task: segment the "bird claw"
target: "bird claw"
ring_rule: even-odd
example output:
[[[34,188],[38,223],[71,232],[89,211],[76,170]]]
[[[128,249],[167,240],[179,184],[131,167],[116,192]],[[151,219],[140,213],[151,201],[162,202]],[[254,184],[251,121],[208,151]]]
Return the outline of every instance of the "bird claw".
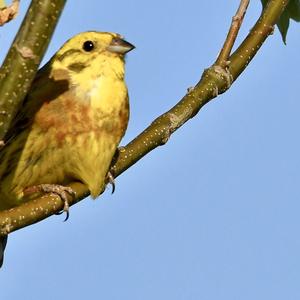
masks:
[[[107,182],[112,185],[112,193],[111,191],[112,195],[115,191],[115,181],[114,176],[113,176],[111,171],[110,170],[107,174]]]
[[[64,204],[63,210],[56,215],[59,215],[63,213],[66,213],[66,217],[64,221],[64,222],[68,220],[70,214],[69,213],[69,206],[67,194],[68,194],[73,197],[77,196],[76,195],[76,192],[70,187],[54,184],[42,184],[34,186],[25,189],[23,193],[33,193],[37,192],[52,193],[57,195],[60,197]]]

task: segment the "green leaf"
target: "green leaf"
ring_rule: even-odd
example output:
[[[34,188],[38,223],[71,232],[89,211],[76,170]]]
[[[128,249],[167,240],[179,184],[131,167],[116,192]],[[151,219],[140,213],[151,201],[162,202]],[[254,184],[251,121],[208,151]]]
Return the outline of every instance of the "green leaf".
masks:
[[[281,34],[284,44],[286,44],[286,39],[288,28],[289,28],[290,18],[289,14],[287,12],[287,8],[282,14],[278,22],[277,23],[278,28]]]
[[[300,22],[300,0],[290,0],[286,8],[282,14],[278,22],[277,21],[277,25],[281,34],[283,42],[286,44],[286,39],[288,28],[289,28],[290,20],[291,19],[295,21]],[[261,0],[263,7],[264,8],[268,2],[268,0]]]
[[[300,21],[300,1],[298,0],[290,0],[290,1],[287,7],[287,10],[289,14],[290,18],[298,22]]]

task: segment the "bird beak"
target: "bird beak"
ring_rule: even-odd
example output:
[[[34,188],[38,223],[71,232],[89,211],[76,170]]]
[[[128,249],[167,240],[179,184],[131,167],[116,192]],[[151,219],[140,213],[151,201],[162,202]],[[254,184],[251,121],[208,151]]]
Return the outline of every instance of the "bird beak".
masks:
[[[112,40],[112,41],[108,47],[107,48],[108,51],[119,54],[125,54],[134,49],[136,47],[130,43],[119,37],[114,37]]]

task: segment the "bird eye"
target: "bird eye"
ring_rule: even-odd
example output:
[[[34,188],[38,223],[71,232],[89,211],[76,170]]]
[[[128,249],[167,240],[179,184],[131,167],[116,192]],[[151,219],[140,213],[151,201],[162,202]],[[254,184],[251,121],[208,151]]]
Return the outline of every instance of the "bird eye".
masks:
[[[94,43],[92,41],[88,40],[89,41],[85,41],[83,45],[83,49],[87,52],[89,52],[93,50],[94,48]]]

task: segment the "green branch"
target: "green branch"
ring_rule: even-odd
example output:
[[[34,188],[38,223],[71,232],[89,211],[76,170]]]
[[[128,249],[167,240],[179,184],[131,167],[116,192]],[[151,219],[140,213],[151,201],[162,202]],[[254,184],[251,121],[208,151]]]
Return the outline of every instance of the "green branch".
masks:
[[[172,108],[167,112],[156,119],[153,123],[131,142],[125,147],[120,149],[119,154],[111,170],[115,177],[118,176],[151,151],[157,147],[166,143],[172,133],[197,114],[200,109],[207,103],[221,93],[229,89],[232,83],[248,65],[265,40],[272,32],[274,25],[287,4],[289,0],[270,0],[267,6],[256,24],[247,37],[240,46],[229,58],[229,65],[225,67],[216,64],[205,70],[200,80],[194,88],[190,89],[186,95]],[[30,201],[10,210],[0,212],[0,234],[7,234],[11,232],[42,220],[58,212],[63,208],[63,204],[59,197],[50,195],[46,195],[37,199]],[[71,186],[77,194],[76,199],[70,199],[70,206],[88,195],[88,191],[83,184],[75,183]]]
[[[270,0],[260,17],[246,38],[238,48],[229,58],[229,63],[228,68],[223,68],[217,65],[214,65],[205,71],[196,86],[192,89],[170,110],[158,118],[145,130],[125,147],[120,153],[118,159],[112,169],[113,169],[115,176],[119,175],[157,146],[164,144],[168,139],[171,133],[181,126],[198,112],[205,104],[230,88],[232,82],[235,81],[253,58],[269,35],[273,33],[274,26],[288,3],[288,0]]]
[[[23,100],[27,93],[43,56],[46,50],[66,0],[46,0],[44,1],[32,1],[25,18],[15,39],[10,49],[0,70],[0,141],[3,140],[17,112],[20,108]]]
[[[275,25],[286,7],[289,1],[290,0],[285,0],[281,1],[277,0],[269,0],[259,19],[246,38],[238,48],[231,56],[229,59],[231,63],[229,67],[229,70],[234,80],[238,77],[247,66],[252,59],[270,34],[273,34]]]

